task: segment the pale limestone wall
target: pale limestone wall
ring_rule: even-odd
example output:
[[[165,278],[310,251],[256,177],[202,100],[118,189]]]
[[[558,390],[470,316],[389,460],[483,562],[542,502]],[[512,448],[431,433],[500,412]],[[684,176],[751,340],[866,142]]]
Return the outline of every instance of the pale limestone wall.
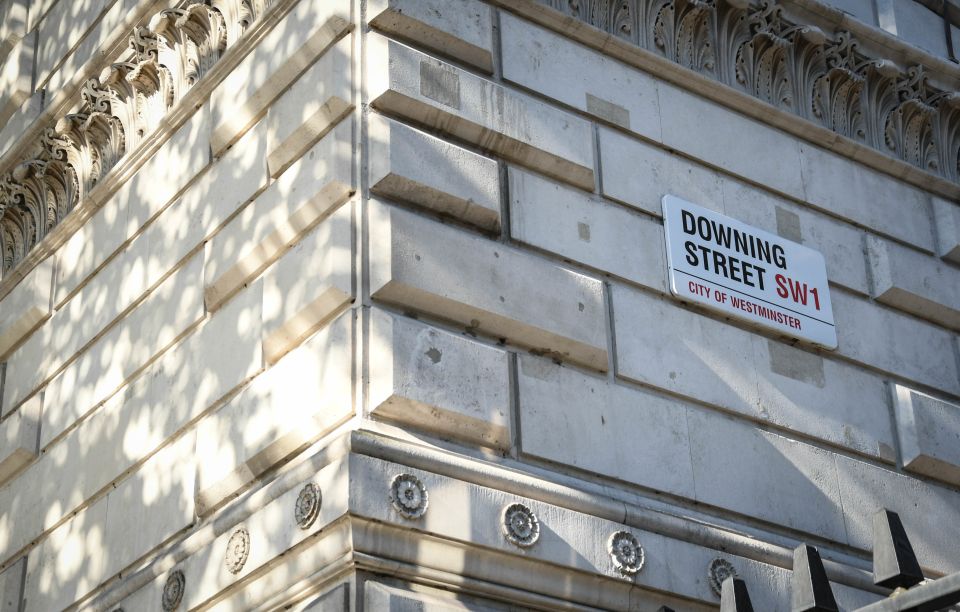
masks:
[[[215,1],[210,12],[165,12],[168,2],[6,1],[9,49],[0,68],[0,173],[19,186],[37,176],[12,169],[34,155],[43,130],[68,112],[92,113],[77,86],[118,60],[185,70],[176,23],[222,23],[222,44],[205,47],[200,78],[180,81],[169,107],[143,115],[113,168],[101,168],[84,196],[0,279],[0,589],[2,610],[159,609],[183,586],[177,609],[461,609],[561,608],[710,610],[719,604],[707,568],[723,558],[748,582],[756,610],[789,610],[792,548],[804,540],[820,547],[841,608],[855,608],[882,596],[869,579],[872,513],[884,506],[900,513],[928,576],[959,571],[960,479],[960,185],[700,76],[532,0]],[[660,200],[671,193],[818,250],[826,260],[840,347],[827,352],[680,303],[669,294]],[[626,530],[640,542],[646,562],[636,574],[622,572],[608,549],[613,534]],[[521,502],[539,519],[534,543],[511,541],[501,513]],[[133,24],[167,35],[160,59],[124,49]],[[960,82],[960,71],[928,59],[936,86]],[[314,514],[304,491],[310,481],[323,496]]]

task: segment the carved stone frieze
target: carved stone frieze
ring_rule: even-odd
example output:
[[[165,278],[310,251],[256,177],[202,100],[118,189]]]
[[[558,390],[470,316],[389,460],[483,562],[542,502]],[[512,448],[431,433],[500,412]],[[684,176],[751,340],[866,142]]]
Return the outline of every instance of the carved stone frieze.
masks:
[[[889,60],[866,55],[849,32],[840,31],[829,34],[811,25],[788,21],[778,0],[539,0],[540,2],[784,110],[941,177],[957,182],[960,178],[960,94],[932,87],[922,66],[900,66]]]
[[[136,26],[129,39],[129,51],[81,87],[75,110],[48,127],[30,157],[17,165],[13,171],[0,177],[0,277],[4,276],[106,176],[117,163],[159,125],[166,114],[212,67],[220,58],[267,9],[272,0],[189,0],[155,14],[146,26]]]
[[[184,573],[178,569],[171,573],[168,577],[163,589],[161,599],[161,606],[164,612],[171,612],[177,609],[183,599],[186,583]]]

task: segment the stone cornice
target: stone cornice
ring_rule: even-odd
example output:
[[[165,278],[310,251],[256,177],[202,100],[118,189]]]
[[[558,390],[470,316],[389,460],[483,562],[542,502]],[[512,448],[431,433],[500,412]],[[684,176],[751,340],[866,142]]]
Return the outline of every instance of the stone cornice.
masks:
[[[0,178],[0,296],[6,294],[26,272],[55,249],[111,195],[207,97],[212,89],[292,4],[291,0],[191,0],[160,11],[126,37],[127,46],[121,50],[109,43],[115,54],[97,78],[88,78],[74,95],[72,104],[59,95],[55,107],[72,109],[54,121],[48,112],[25,136],[23,143],[0,162],[7,170]],[[70,223],[60,223],[69,216]]]
[[[953,90],[960,81],[960,68],[916,49],[885,33],[857,22],[815,0],[760,0],[752,4],[747,0],[534,0],[524,2],[495,0],[496,4],[519,13],[611,55],[768,123],[945,197],[956,198],[960,193],[960,95]]]

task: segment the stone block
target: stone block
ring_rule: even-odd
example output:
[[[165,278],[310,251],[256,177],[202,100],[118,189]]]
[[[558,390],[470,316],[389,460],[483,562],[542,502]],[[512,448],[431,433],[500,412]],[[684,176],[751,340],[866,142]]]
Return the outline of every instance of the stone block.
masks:
[[[51,256],[39,264],[9,293],[0,302],[0,361],[4,358],[35,330],[38,326],[50,317],[51,307],[50,303],[53,281],[54,260]]]
[[[867,261],[870,267],[872,284],[871,295],[881,302],[955,330],[960,330],[960,271],[929,256],[869,234],[866,238]]]
[[[890,428],[888,395],[883,380],[858,368],[751,333],[678,306],[674,301],[615,285],[612,293],[617,352],[618,376],[728,410],[887,461],[893,461],[893,434]]]
[[[696,497],[686,423],[686,406],[678,401],[648,392],[613,384],[605,379],[590,376],[537,357],[520,355],[518,366],[518,389],[520,416],[521,447],[524,454],[692,499]]]
[[[804,179],[800,165],[800,143],[794,138],[767,125],[669,84],[661,82],[658,87],[662,124],[662,141],[664,145],[752,182],[764,185],[779,192],[796,197],[803,195]],[[743,134],[750,134],[750,139],[744,138]]]
[[[802,195],[798,196],[814,207],[857,224],[898,239],[930,252],[934,250],[932,219],[929,194],[914,186],[864,166],[858,162],[805,143],[800,145],[800,161],[804,182]]]
[[[876,305],[841,291],[833,291],[831,297],[839,343],[838,351],[853,360],[876,368],[896,376],[934,387],[955,395],[960,394],[960,375],[954,351],[955,334],[942,328]]]
[[[889,418],[889,400],[884,380],[867,370],[792,346],[784,342],[755,337],[753,344],[759,396],[758,410],[755,415],[769,422],[848,449],[892,463],[896,462],[894,437]]]
[[[267,165],[271,177],[278,176],[346,116],[352,109],[351,37],[345,37],[332,46],[285,91],[267,111],[266,121],[268,136],[268,148]]]
[[[671,194],[719,212],[723,210],[724,200],[720,175],[716,172],[660,148],[606,128],[600,127],[599,132],[599,153],[602,178],[602,192],[604,196],[624,203],[659,217],[662,213],[662,196]]]
[[[4,125],[20,108],[33,92],[32,81],[35,52],[34,42],[35,38],[31,36],[19,41],[0,64],[0,126]]]
[[[27,558],[23,557],[11,565],[0,574],[0,612],[19,612],[24,609],[22,588],[27,565]]]
[[[51,532],[29,556],[25,590],[25,596],[31,609],[49,610],[65,608],[86,595],[107,578],[113,576],[175,534],[193,523],[194,458],[195,436],[191,433],[182,437],[156,454],[137,471],[107,494]],[[102,554],[89,554],[96,547]]]
[[[771,232],[819,251],[824,255],[828,278],[830,282],[844,286],[853,291],[866,295],[869,291],[862,241],[863,232],[857,228],[748,184],[726,177],[722,180],[724,200],[724,213],[746,223]]]
[[[415,204],[457,218],[485,229],[498,230],[500,225],[499,171],[495,161],[380,115],[371,114],[368,119],[368,133],[370,152],[370,186],[373,193]]]
[[[213,131],[211,137],[211,147],[214,155],[219,156],[263,116],[272,103],[319,57],[352,29],[351,4],[346,0],[332,0],[320,3],[310,2],[297,4],[258,45],[224,80],[211,95],[210,102],[213,114]]]
[[[939,13],[918,2],[892,2],[896,23],[896,34],[906,42],[941,58],[949,57],[943,19]]]
[[[602,284],[598,281],[525,253],[420,217],[415,214],[372,201],[369,208],[371,253],[370,288],[372,298],[444,318],[466,326],[472,332],[500,338],[554,358],[573,361],[598,370],[607,370],[606,310]]]
[[[952,202],[936,197],[932,197],[937,237],[937,254],[945,260],[960,264],[960,206]]]
[[[252,381],[249,386],[197,426],[198,479],[197,508],[200,515],[209,514],[265,472],[276,467],[347,419],[353,412],[353,368],[352,357],[353,313],[348,311]]]
[[[93,457],[102,455],[101,446],[110,454],[101,464],[111,468],[76,474],[82,481],[97,480],[96,486],[85,490],[90,495],[128,466],[140,459],[262,369],[261,319],[262,286],[258,283],[239,294],[230,304],[208,320],[195,332],[162,356],[133,381],[74,429],[73,424],[106,398],[81,391],[64,397],[63,392],[75,375],[71,367],[52,381],[47,396],[61,401],[48,403],[43,416],[40,444],[47,456],[63,458],[61,465],[69,465],[70,453],[85,457],[87,463],[97,464]],[[171,397],[181,398],[173,406],[166,400]],[[71,434],[61,439],[63,432],[69,430]]]
[[[372,416],[425,430],[437,435],[503,449],[510,448],[509,368],[506,352],[378,309],[371,309],[369,409]]]
[[[477,0],[465,0],[454,5],[442,0],[376,0],[367,7],[370,25],[378,30],[438,52],[444,55],[474,66],[488,73],[493,72],[492,51],[493,35],[491,7]]]
[[[0,486],[15,477],[37,457],[41,410],[42,402],[40,396],[35,396],[26,402],[15,412],[0,423]]]
[[[599,200],[580,191],[568,188],[530,173],[511,167],[508,172],[509,182],[511,234],[517,240],[661,292],[667,292],[665,252],[662,223]]]
[[[828,0],[827,4],[833,6],[867,24],[874,26],[878,25],[876,13],[873,0]]]
[[[7,55],[11,50],[27,33],[29,0],[6,0],[0,6],[0,63],[4,62]]]
[[[215,310],[238,289],[258,276],[262,271],[291,247],[307,232],[346,201],[353,190],[352,173],[351,122],[342,122],[297,162],[292,165],[255,200],[230,221],[205,247],[205,298],[208,311]]]
[[[70,2],[57,2],[37,25],[39,43],[37,51],[36,69],[39,83],[45,83],[53,71],[57,68],[80,41],[87,37],[105,11],[109,11],[112,5],[123,5],[122,0],[75,0]]]
[[[45,394],[44,430],[53,416],[63,410],[67,413],[54,418],[59,425],[51,427],[50,435],[59,428],[66,427],[92,407],[107,398],[157,355],[176,341],[204,316],[202,297],[202,257],[198,254],[164,281],[136,308],[94,343],[59,376],[53,379]]]
[[[263,353],[267,363],[274,363],[347,306],[353,298],[352,280],[353,262],[352,235],[352,206],[342,206],[329,218],[324,221],[264,273],[263,285]]]
[[[18,142],[26,130],[39,116],[42,110],[43,92],[33,92],[5,122],[0,122],[0,156],[4,155],[12,146]]]
[[[759,401],[751,334],[680,307],[671,300],[647,294],[615,284],[612,291],[614,326],[616,337],[618,376],[740,412],[754,413]]]
[[[646,74],[576,43],[565,37],[533,25],[504,11],[500,20],[500,32],[502,49],[503,77],[508,80],[607,122],[636,133],[651,140],[659,141],[661,136],[658,82]]]
[[[897,384],[892,384],[894,408],[904,468],[916,473],[936,478],[955,485],[960,485],[960,406],[921,393]]]
[[[899,514],[915,552],[923,567],[944,574],[960,571],[960,560],[956,553],[956,526],[960,524],[960,494],[954,489],[944,487],[849,457],[837,455],[835,459],[846,527],[847,540],[851,546],[868,551],[873,549],[872,518],[877,509],[886,508]]]
[[[58,263],[55,305],[59,308],[133,236],[152,218],[165,209],[194,179],[207,166],[208,156],[206,144],[209,128],[209,114],[205,107],[196,112],[114,195],[103,203],[99,210],[79,228],[58,251]],[[167,219],[169,245],[175,244],[183,255],[198,243],[188,244],[184,233],[194,230],[193,224]],[[152,257],[168,255],[150,251]]]
[[[840,542],[846,539],[842,501],[846,503],[846,495],[842,495],[834,463],[834,453],[766,431],[761,430],[750,424],[691,407],[687,414],[689,441],[698,501]]]
[[[588,190],[594,189],[592,130],[588,122],[522,94],[472,74],[378,35],[368,35],[369,94],[372,106],[389,114],[395,114],[463,140],[517,163]]]

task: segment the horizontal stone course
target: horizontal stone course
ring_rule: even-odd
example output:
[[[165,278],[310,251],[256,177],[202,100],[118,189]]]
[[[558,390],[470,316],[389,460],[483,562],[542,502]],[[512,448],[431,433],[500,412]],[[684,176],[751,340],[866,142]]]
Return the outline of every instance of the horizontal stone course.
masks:
[[[586,121],[510,89],[472,74],[376,34],[367,37],[369,67],[369,94],[373,107],[388,114],[398,115],[465,141],[519,164],[531,167],[551,176],[589,190],[594,188],[592,130]]]
[[[342,310],[353,298],[352,206],[345,204],[306,236],[284,256],[265,272],[263,282],[263,351],[266,363],[274,363]]]
[[[293,164],[261,194],[205,245],[205,302],[208,310],[215,310],[238,289],[256,277],[268,266],[287,251],[307,232],[346,201],[353,190],[352,163],[352,122],[344,121],[329,133],[299,160]]]
[[[485,229],[496,230],[500,227],[499,169],[495,161],[406,125],[380,115],[371,114],[368,119],[368,135],[370,150],[370,188],[372,193],[414,204],[457,218]]]
[[[500,32],[504,78],[581,111],[655,141],[661,139],[661,126],[658,96],[658,82],[647,74],[625,65],[557,34],[535,26],[504,11],[500,19]]]
[[[129,479],[55,530],[29,555],[24,594],[30,605],[42,610],[62,609],[84,596],[102,582],[116,574],[175,534],[191,525],[194,519],[193,497],[195,466],[195,436],[191,433],[182,437],[159,452]],[[90,547],[97,547],[101,554],[88,554]]]
[[[843,447],[888,461],[895,461],[891,450],[895,445],[889,422],[889,399],[883,380],[858,368],[760,336],[677,306],[672,300],[615,285],[612,294],[617,353],[618,376],[729,410]]]
[[[278,466],[350,416],[353,408],[352,361],[353,312],[347,312],[280,360],[277,364],[256,378],[236,396],[199,424],[197,430],[197,455],[204,460],[198,465],[197,512],[201,515],[208,514],[267,471]]]
[[[401,425],[422,429],[445,438],[463,440],[502,449],[510,449],[511,439],[508,357],[505,351],[478,343],[454,334],[376,309],[371,309],[369,411],[374,418],[386,419]]]
[[[211,147],[214,155],[219,156],[265,114],[270,105],[319,57],[352,28],[350,3],[345,0],[332,0],[323,3],[299,2],[271,31],[245,59],[224,80],[211,95],[210,103],[213,114],[213,130],[211,136]]]
[[[370,25],[379,30],[433,50],[476,67],[488,73],[493,71],[492,50],[493,38],[492,12],[489,6],[477,0],[462,0],[454,6],[445,0],[374,0],[366,7]]]
[[[517,250],[428,220],[411,213],[372,200],[369,206],[371,254],[370,259],[370,290],[372,298],[457,322],[475,332],[506,340],[529,349],[600,370],[607,370],[606,307],[600,282]]]
[[[665,251],[662,223],[609,204],[582,192],[553,182],[511,166],[508,172],[510,200],[511,236],[517,240],[661,292],[667,292]]]
[[[872,294],[878,301],[927,319],[954,330],[960,330],[960,270],[936,259],[874,236],[868,236],[866,242],[866,253],[872,280]]]
[[[0,301],[0,359],[6,357],[17,345],[28,337],[38,326],[49,318],[51,310],[51,293],[53,284],[54,258],[48,258],[35,267],[11,292]],[[8,408],[4,406],[3,413],[8,412]]]
[[[894,383],[892,387],[895,414],[903,464],[905,469],[915,473],[930,476],[960,487],[960,405],[935,398]]]
[[[268,148],[267,165],[271,177],[276,177],[345,117],[352,109],[352,41],[350,37],[345,37],[331,47],[309,68],[270,106],[264,119],[267,127]]]

